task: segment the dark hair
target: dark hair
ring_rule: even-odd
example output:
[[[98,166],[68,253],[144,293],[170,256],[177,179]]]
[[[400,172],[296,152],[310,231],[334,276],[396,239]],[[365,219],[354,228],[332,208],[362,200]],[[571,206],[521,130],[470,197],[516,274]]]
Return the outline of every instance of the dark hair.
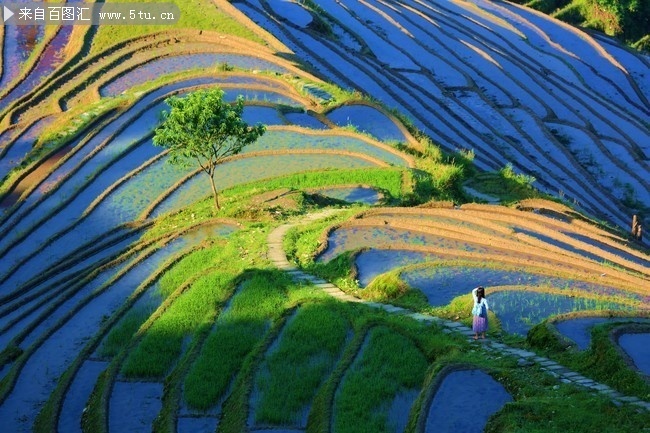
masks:
[[[481,286],[479,286],[477,290],[477,294],[478,302],[481,302],[482,299],[485,298],[485,289]]]

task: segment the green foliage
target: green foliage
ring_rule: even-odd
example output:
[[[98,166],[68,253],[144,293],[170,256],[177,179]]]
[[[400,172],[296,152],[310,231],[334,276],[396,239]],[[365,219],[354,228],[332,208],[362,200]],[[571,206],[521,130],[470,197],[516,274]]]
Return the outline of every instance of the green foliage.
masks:
[[[556,333],[552,332],[552,327],[546,320],[531,328],[527,333],[526,340],[529,345],[533,347],[542,349],[546,351],[550,351],[560,353],[567,349],[568,347],[567,343],[561,340]]]
[[[308,304],[299,308],[295,316],[287,325],[281,336],[278,347],[267,358],[260,371],[257,382],[262,398],[255,413],[257,423],[276,425],[289,425],[294,424],[304,408],[308,406],[318,389],[332,369],[342,349],[349,331],[349,324],[334,301],[323,304]]]
[[[592,341],[589,349],[576,355],[570,363],[576,370],[588,372],[589,376],[596,380],[606,384],[627,395],[635,395],[645,400],[650,399],[650,385],[641,378],[636,371],[632,370],[626,363],[610,338],[610,334],[614,328],[621,324],[607,324],[600,326],[596,326],[592,331]]]
[[[175,299],[167,309],[149,328],[136,348],[131,351],[122,368],[122,372],[126,377],[139,378],[162,378],[182,353],[183,342],[186,337],[190,336],[199,329],[200,325],[211,322],[215,315],[217,306],[223,304],[232,292],[232,276],[215,271],[198,279],[188,289]]]
[[[611,338],[611,334],[616,328],[624,326],[620,323],[612,323],[597,325],[591,331],[591,344],[589,349],[582,351],[568,350],[568,343],[559,338],[557,332],[552,332],[552,327],[545,321],[529,330],[526,342],[536,349],[544,351],[549,356],[556,359],[562,364],[573,370],[580,372],[597,381],[604,383],[626,395],[633,395],[646,400],[650,398],[650,384],[646,383],[637,373],[629,367]]]
[[[524,4],[531,8],[536,9],[545,13],[550,14],[566,6],[572,0],[533,0]],[[521,3],[518,0],[517,3]]]
[[[233,106],[222,99],[225,92],[218,88],[207,90],[201,90],[193,92],[183,98],[175,96],[170,97],[165,100],[172,110],[163,112],[163,121],[155,130],[153,141],[155,145],[169,149],[169,161],[174,164],[186,165],[191,161],[196,162],[202,171],[209,175],[216,209],[220,209],[214,178],[215,170],[226,158],[239,154],[244,147],[256,141],[266,130],[264,125],[249,126],[242,118],[244,98],[240,95]]]
[[[326,228],[332,226],[349,218],[360,211],[357,208],[352,210],[342,211],[330,217],[319,220],[311,224],[305,225],[301,227],[292,229],[286,234],[283,242],[283,246],[289,260],[293,261],[308,269],[314,262],[314,255],[318,249],[322,244],[323,233]],[[335,266],[346,273],[350,273],[349,260],[347,267],[343,262],[342,266]],[[340,272],[335,275],[341,276]]]
[[[508,163],[504,168],[499,171],[499,174],[505,179],[513,181],[523,186],[530,186],[536,181],[535,177],[528,175],[515,173],[514,169],[511,163]]]
[[[465,185],[481,193],[486,194],[492,197],[497,197],[501,202],[506,204],[515,202],[529,198],[535,198],[544,196],[532,185],[536,179],[532,176],[515,172],[511,164],[507,164],[504,168],[495,173],[481,173],[474,176],[466,181]]]
[[[553,13],[553,17],[565,22],[575,25],[579,25],[583,24],[585,15],[584,8],[583,4],[577,3],[571,3]],[[552,129],[551,131],[562,144],[566,145],[570,143],[570,139],[564,135],[560,134],[555,134],[555,130]]]
[[[186,401],[191,407],[204,410],[213,406],[224,396],[229,385],[247,356],[262,339],[271,319],[280,315],[286,302],[286,289],[290,282],[287,276],[279,271],[260,272],[256,271],[241,286],[224,312],[218,319],[214,330],[206,340],[199,356],[190,370],[184,384]]]
[[[267,180],[250,185],[244,185],[229,190],[234,192],[244,190],[262,192],[287,187],[302,190],[327,186],[344,185],[367,185],[378,188],[389,198],[400,198],[403,169],[393,168],[364,168],[360,169],[326,170],[324,171],[299,173]]]
[[[102,344],[98,352],[101,357],[109,358],[118,354],[128,343],[140,327],[150,316],[154,310],[145,307],[145,308],[134,309],[129,311],[116,326],[112,328],[109,334]]]
[[[410,288],[399,276],[399,271],[392,271],[378,276],[370,282],[370,284],[361,292],[361,296],[365,299],[368,299],[380,302],[390,302],[402,296],[408,292]]]
[[[645,0],[515,0],[517,2],[551,15],[561,20],[574,25],[583,26],[602,31],[621,40],[639,50],[647,50],[648,46],[644,41],[650,36],[650,2]]]
[[[515,433],[590,433],[594,431],[612,433],[638,432],[639,414],[631,407],[618,408],[604,397],[598,397],[576,392],[572,387],[561,386],[545,395],[519,400],[508,404],[498,413],[494,416],[486,429],[486,433],[508,432]]]
[[[392,431],[387,418],[387,410],[396,394],[413,389],[419,389],[422,385],[427,367],[427,360],[413,342],[390,328],[381,326],[370,330],[366,344],[346,375],[334,402],[336,414],[333,424],[333,431],[342,433],[349,432],[361,433],[366,432],[378,433]]]
[[[650,3],[646,0],[588,0],[596,10],[603,10],[609,12],[612,18],[612,22],[605,23],[606,27],[605,29],[626,40],[635,41],[650,33]]]
[[[5,349],[0,352],[0,366],[4,366],[4,365],[14,361],[24,352],[19,346],[13,345],[8,345]]]

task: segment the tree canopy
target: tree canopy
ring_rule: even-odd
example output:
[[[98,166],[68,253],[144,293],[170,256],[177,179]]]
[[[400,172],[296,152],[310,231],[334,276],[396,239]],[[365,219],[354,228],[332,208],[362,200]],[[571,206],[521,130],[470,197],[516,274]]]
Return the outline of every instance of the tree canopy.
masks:
[[[194,162],[209,176],[216,209],[220,208],[214,176],[216,169],[224,160],[241,152],[244,147],[254,142],[266,131],[266,126],[259,124],[250,127],[242,118],[244,101],[241,95],[232,104],[223,100],[224,92],[218,88],[193,92],[184,97],[172,96],[165,100],[171,110],[163,112],[163,120],[160,126],[156,128],[153,139],[155,145],[169,149],[169,161],[174,164],[189,166]]]

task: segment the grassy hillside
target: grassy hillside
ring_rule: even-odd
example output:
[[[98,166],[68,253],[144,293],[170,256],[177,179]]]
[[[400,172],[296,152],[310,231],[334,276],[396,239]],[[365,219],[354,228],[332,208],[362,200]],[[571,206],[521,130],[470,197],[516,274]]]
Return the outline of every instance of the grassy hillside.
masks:
[[[541,11],[571,24],[597,30],[618,38],[634,48],[645,51],[650,51],[650,5],[647,1],[637,0],[534,0],[529,2],[523,1],[515,1]]]
[[[643,432],[650,413],[650,384],[619,343],[621,335],[649,333],[650,267],[647,249],[619,229],[586,212],[578,199],[538,189],[539,179],[519,164],[486,163],[492,153],[509,152],[497,137],[501,133],[527,153],[522,127],[510,128],[494,122],[487,109],[492,103],[516,116],[532,112],[487,98],[465,99],[487,81],[459,83],[469,75],[448,69],[456,85],[440,90],[439,98],[452,96],[455,104],[440,110],[448,141],[438,142],[415,118],[380,100],[385,90],[407,105],[427,106],[420,113],[439,112],[421,96],[428,90],[393,78],[372,94],[335,85],[308,59],[299,59],[269,33],[254,26],[229,2],[178,2],[184,15],[176,27],[98,27],[68,39],[69,61],[30,85],[26,92],[2,105],[0,168],[0,418],[6,431],[109,433],[146,430],[155,432],[214,431],[397,432],[462,431],[468,420],[489,432]],[[243,95],[247,122],[268,124],[266,135],[220,166],[215,175],[223,207],[215,212],[207,179],[195,166],[175,167],[151,139],[169,97],[208,87],[221,87],[230,102]],[[353,54],[361,72],[393,74],[349,28],[336,27],[324,11],[311,27],[364,53],[376,67],[368,68]],[[488,340],[473,340],[470,289],[485,284],[490,304]],[[559,323],[579,318],[597,320],[586,332],[586,350],[560,332]],[[296,3],[283,2],[280,11],[307,22],[311,14]],[[577,193],[592,197],[578,170],[568,174]],[[400,66],[398,70],[418,82],[432,76],[430,72]],[[474,108],[486,129],[466,134],[459,128],[478,126],[467,116]],[[251,16],[278,5],[262,1],[258,6],[240,2]],[[495,146],[487,152],[471,144],[478,135]],[[573,127],[549,115],[545,118],[554,128]],[[536,136],[558,141],[561,131]],[[560,154],[583,156],[582,149],[567,149]],[[381,31],[366,19],[361,30]],[[297,33],[288,19],[274,21]],[[504,19],[493,19],[495,25],[512,30]],[[619,144],[621,140],[607,136],[601,144]],[[474,47],[480,58],[491,58],[487,51]],[[641,190],[646,179],[631,179]],[[485,405],[473,405],[483,392]]]

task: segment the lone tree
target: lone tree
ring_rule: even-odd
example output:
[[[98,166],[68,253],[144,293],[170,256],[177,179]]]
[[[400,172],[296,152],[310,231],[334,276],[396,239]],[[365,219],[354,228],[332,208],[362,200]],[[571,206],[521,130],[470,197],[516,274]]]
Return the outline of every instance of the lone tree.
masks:
[[[209,176],[216,210],[220,208],[214,176],[216,169],[226,158],[238,154],[245,146],[254,142],[267,130],[261,123],[251,127],[242,118],[244,98],[239,96],[233,105],[223,100],[224,92],[218,88],[196,91],[184,97],[172,96],[165,100],[171,109],[163,112],[163,121],[155,131],[153,144],[169,149],[170,163],[189,167],[193,160],[197,162],[201,170]]]

